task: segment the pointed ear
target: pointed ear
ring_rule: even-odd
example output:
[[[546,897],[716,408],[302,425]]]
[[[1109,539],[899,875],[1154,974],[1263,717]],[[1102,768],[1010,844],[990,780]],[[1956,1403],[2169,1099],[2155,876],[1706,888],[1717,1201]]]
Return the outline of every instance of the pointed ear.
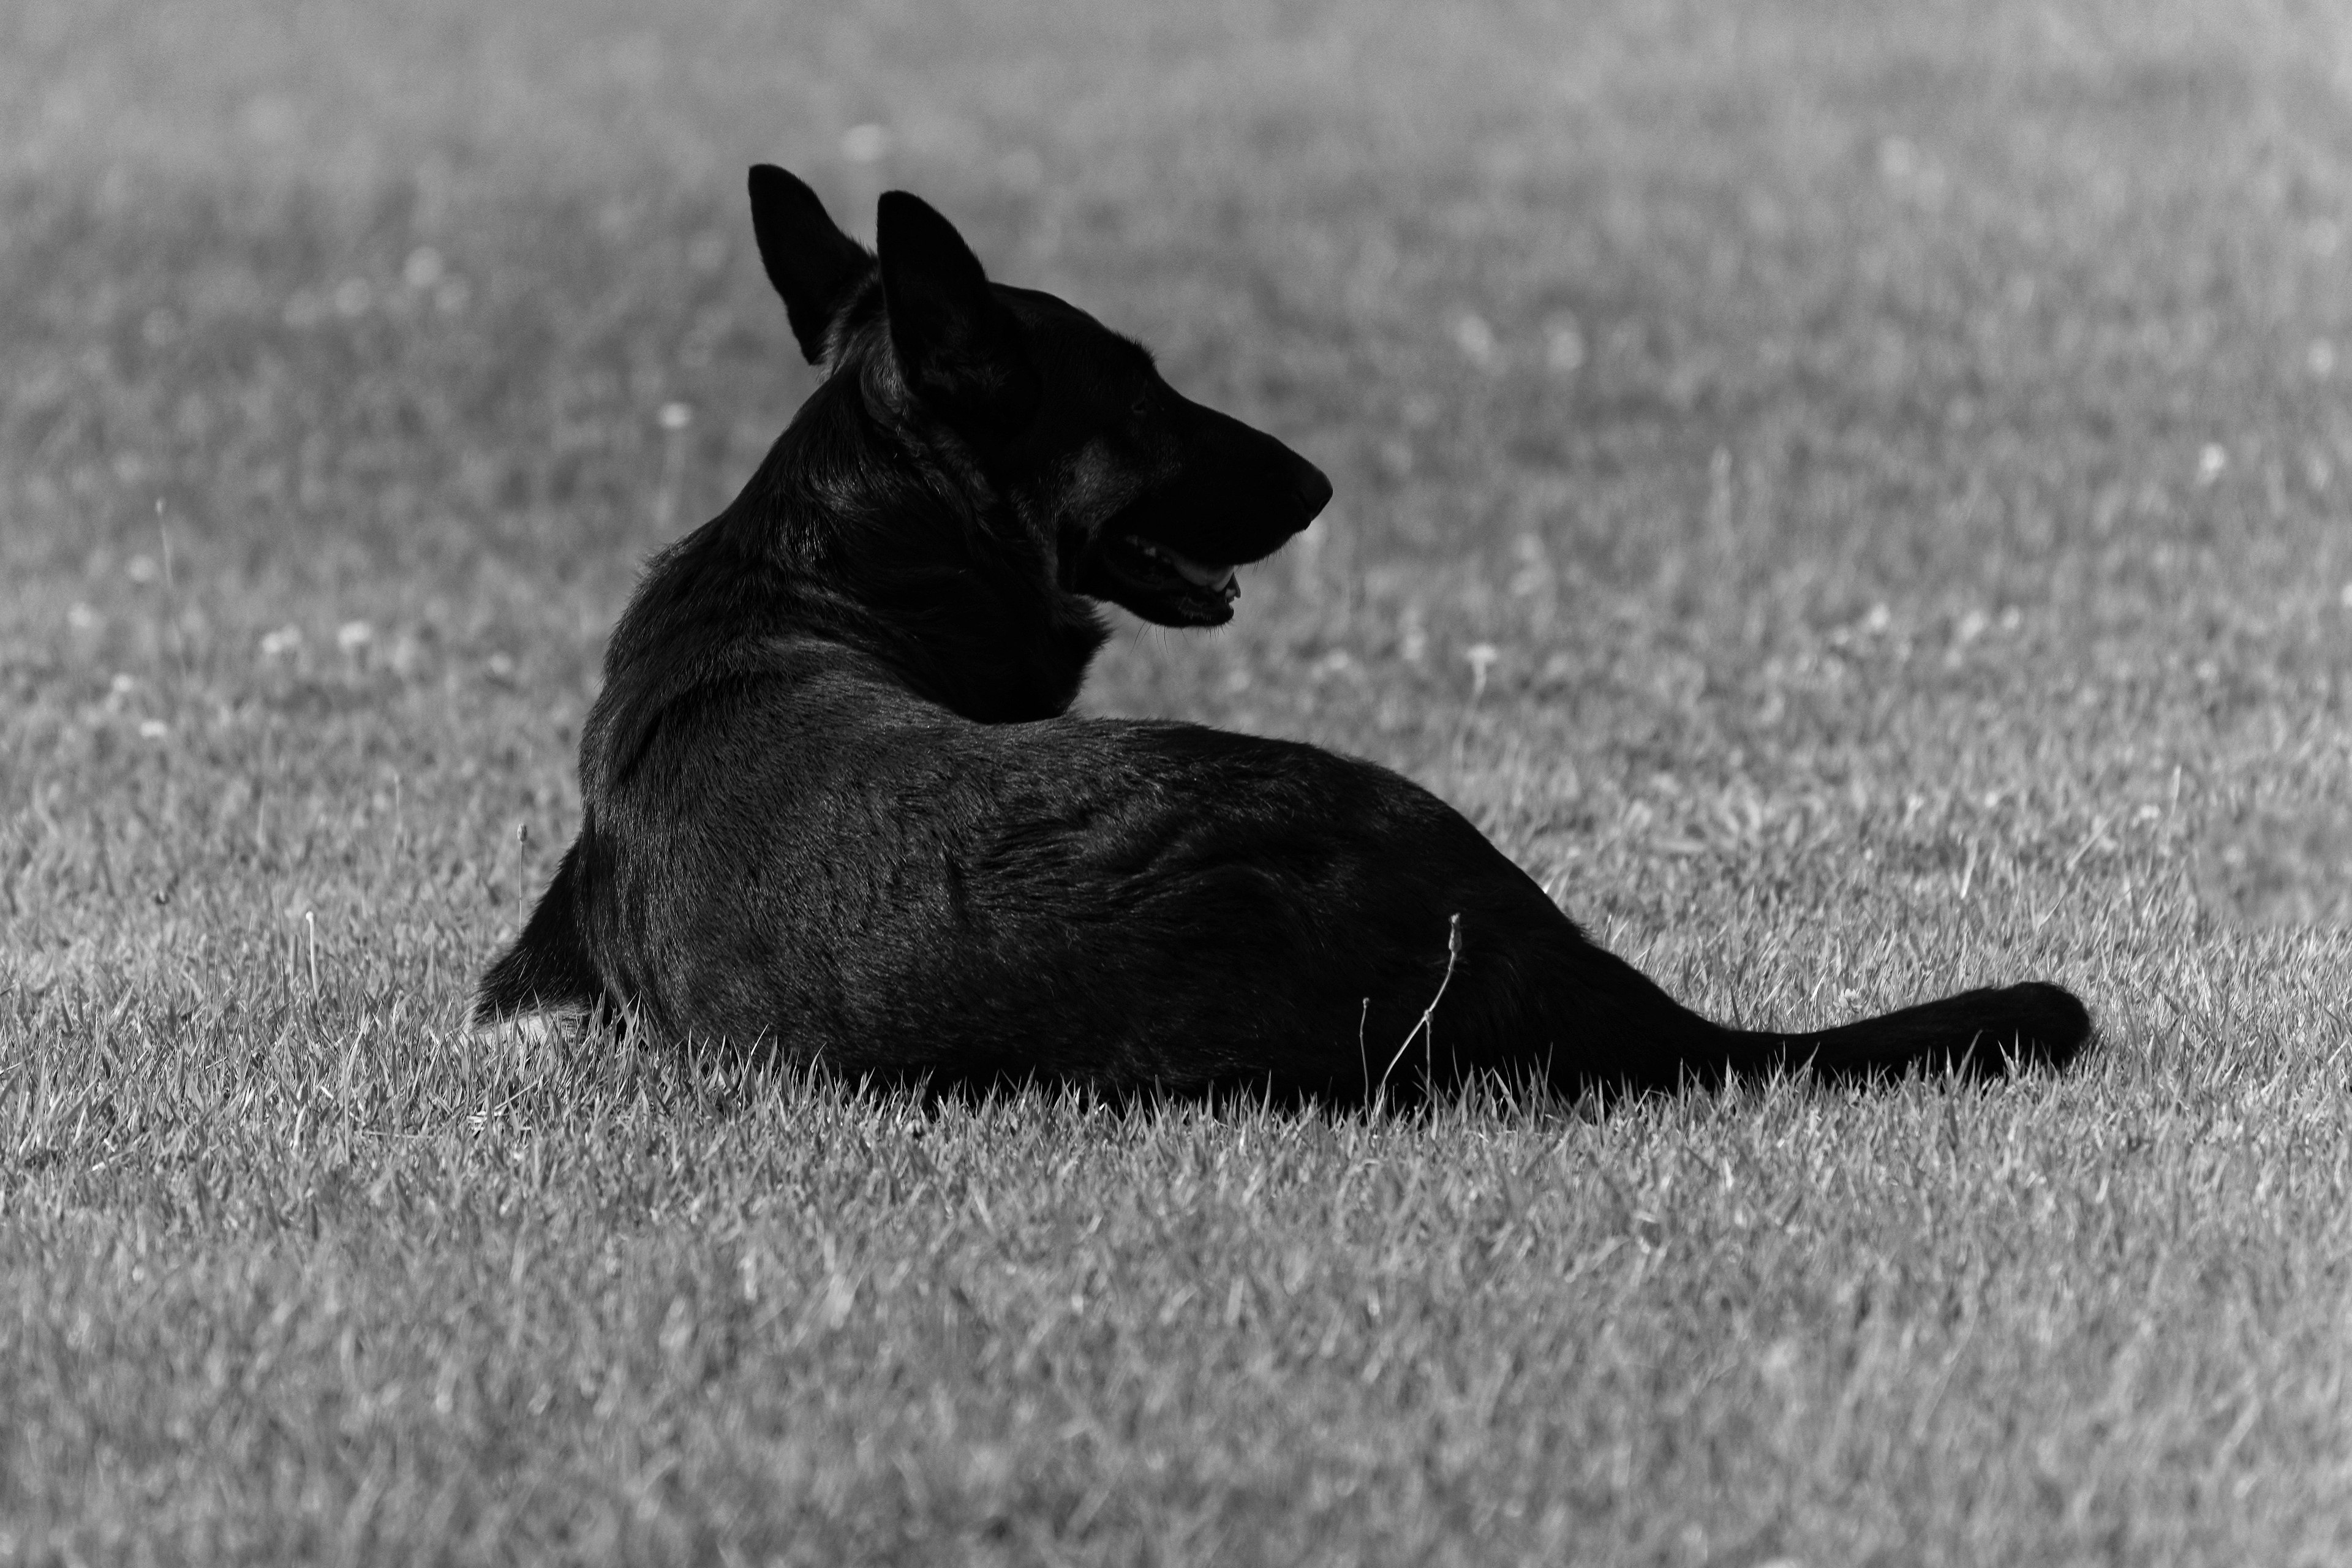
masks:
[[[891,342],[908,386],[920,401],[965,434],[999,438],[1012,435],[1028,422],[1039,398],[1038,378],[1024,346],[1021,327],[990,287],[980,263],[953,226],[928,204],[908,193],[893,191],[882,195],[877,207],[877,248]]]
[[[765,270],[785,304],[792,330],[809,363],[823,363],[828,331],[873,262],[874,257],[834,224],[814,192],[805,183],[777,166],[758,163],[750,170],[749,189],[755,235]]]

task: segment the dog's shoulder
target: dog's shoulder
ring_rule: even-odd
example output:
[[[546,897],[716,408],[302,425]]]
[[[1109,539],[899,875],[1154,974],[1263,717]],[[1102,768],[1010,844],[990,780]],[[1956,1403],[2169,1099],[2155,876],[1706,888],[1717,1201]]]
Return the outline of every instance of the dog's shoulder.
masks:
[[[613,673],[592,714],[583,743],[583,784],[592,797],[635,787],[670,791],[724,779],[733,770],[779,771],[797,757],[838,754],[864,738],[937,723],[937,709],[912,695],[882,661],[855,647],[817,636],[791,632],[731,639]]]

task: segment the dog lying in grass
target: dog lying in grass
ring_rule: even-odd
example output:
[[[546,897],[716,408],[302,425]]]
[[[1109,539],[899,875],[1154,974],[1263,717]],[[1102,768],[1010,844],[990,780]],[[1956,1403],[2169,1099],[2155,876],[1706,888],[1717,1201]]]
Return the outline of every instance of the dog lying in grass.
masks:
[[[1575,1092],[1657,1089],[1786,1070],[1849,1080],[1920,1068],[1984,1075],[2075,1056],[2091,1026],[2076,997],[2045,983],[1976,991],[1820,1032],[1739,1032],[1701,1018],[1585,936],[1531,879],[1438,798],[1387,770],[1305,745],[1181,723],[1074,718],[1066,713],[1105,634],[1102,601],[1167,626],[1214,626],[1232,617],[1237,574],[1309,524],[1331,495],[1324,475],[1274,437],[1177,395],[1141,348],[1053,295],[992,283],[951,224],[911,194],[882,195],[873,254],[843,234],[801,180],[765,165],[749,182],[758,246],[802,351],[828,373],[730,507],[654,560],[614,634],[580,753],[583,824],[523,931],[481,982],[476,1020],[602,1008],[663,1041],[729,1045],[857,1079],[954,1086],[1035,1079],[1113,1094],[1242,1090],[1338,1102],[1413,1098],[1488,1074]]]

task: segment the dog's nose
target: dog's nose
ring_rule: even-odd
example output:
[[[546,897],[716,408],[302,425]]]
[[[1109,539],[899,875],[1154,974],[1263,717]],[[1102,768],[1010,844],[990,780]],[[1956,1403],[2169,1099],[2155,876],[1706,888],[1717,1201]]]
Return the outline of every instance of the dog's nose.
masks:
[[[1304,527],[1320,514],[1332,497],[1333,489],[1328,479],[1318,468],[1303,463],[1294,478],[1294,493],[1301,517],[1300,527]]]

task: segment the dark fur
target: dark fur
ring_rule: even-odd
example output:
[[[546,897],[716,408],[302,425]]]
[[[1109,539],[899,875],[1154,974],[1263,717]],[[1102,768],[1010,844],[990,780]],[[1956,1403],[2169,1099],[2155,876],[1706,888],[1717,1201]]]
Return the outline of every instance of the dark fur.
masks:
[[[1566,1089],[1660,1089],[1800,1067],[1841,1079],[2073,1058],[2090,1032],[2081,1003],[2048,984],[1972,992],[1821,1033],[1734,1032],[1697,1017],[1582,934],[1538,887],[1435,796],[1386,770],[1304,745],[1181,724],[1067,718],[1111,600],[1161,624],[1216,625],[1231,615],[1221,568],[1260,560],[1314,518],[1330,494],[1322,474],[1271,437],[1176,395],[1141,350],[1053,296],[992,284],[946,219],[902,192],[881,198],[877,258],[837,231],[805,184],[764,166],[751,176],[759,247],[804,353],[830,371],[732,506],[655,561],[614,635],[582,749],[583,829],[520,940],[486,974],[477,1009],[485,1022],[542,1008],[610,1007],[664,1041],[730,1042],[856,1078],[946,1084],[1035,1079],[1121,1093],[1242,1089],[1356,1102],[1497,1074]]]

